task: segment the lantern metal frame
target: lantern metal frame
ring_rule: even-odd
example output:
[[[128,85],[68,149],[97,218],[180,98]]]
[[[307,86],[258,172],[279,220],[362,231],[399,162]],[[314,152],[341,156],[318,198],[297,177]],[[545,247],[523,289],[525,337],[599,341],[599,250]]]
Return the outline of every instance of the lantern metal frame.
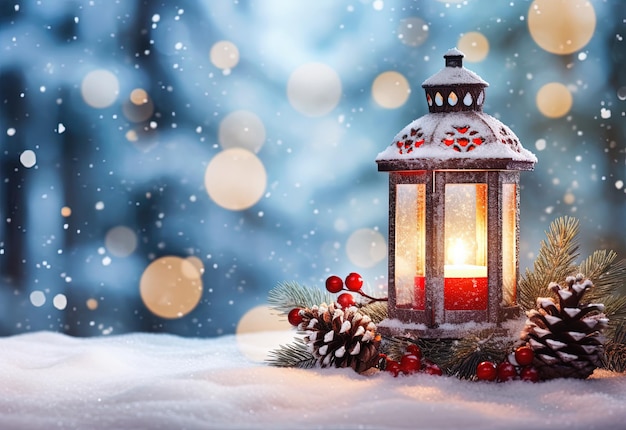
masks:
[[[533,169],[537,158],[525,150],[513,132],[498,120],[482,112],[487,83],[462,65],[463,54],[454,48],[445,54],[446,67],[423,83],[430,113],[406,126],[377,158],[378,170],[389,172],[389,218],[388,321],[381,322],[381,327],[392,327],[405,332],[408,326],[425,338],[457,338],[463,336],[467,322],[496,325],[519,314],[516,298],[516,283],[519,273],[519,231],[520,171]],[[487,293],[484,307],[452,309],[444,304],[444,290],[446,286],[445,263],[446,186],[453,184],[486,184],[486,223],[484,235]],[[422,194],[403,208],[398,194],[403,185],[416,185]],[[398,213],[405,217],[407,211],[416,210],[415,226],[398,225]],[[407,290],[412,289],[414,306],[407,306]],[[397,253],[402,234],[410,240],[399,248],[407,255]],[[416,253],[404,249],[411,246],[416,246]],[[417,274],[413,280],[410,275],[413,269]],[[467,216],[478,217],[476,212]]]

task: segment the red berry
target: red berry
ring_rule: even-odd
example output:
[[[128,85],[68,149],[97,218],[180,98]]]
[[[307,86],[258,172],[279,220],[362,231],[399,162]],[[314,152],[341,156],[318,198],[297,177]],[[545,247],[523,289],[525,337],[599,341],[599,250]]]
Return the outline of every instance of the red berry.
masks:
[[[326,283],[325,285],[327,290],[331,293],[337,293],[343,289],[343,281],[339,276],[333,275],[326,279]]]
[[[534,353],[532,349],[528,346],[519,346],[515,351],[515,359],[517,363],[521,366],[525,366],[530,365],[533,361],[534,357]]]
[[[400,372],[400,365],[401,364],[396,361],[392,360],[387,360],[385,370],[393,374],[394,377],[397,377]]]
[[[355,303],[354,297],[349,293],[341,293],[337,298],[337,302],[342,308],[346,308],[354,305]]]
[[[498,381],[503,382],[513,380],[517,376],[517,372],[514,365],[507,361],[504,361],[497,366],[497,377]]]
[[[288,314],[288,320],[290,324],[294,326],[298,326],[302,321],[302,317],[300,314],[300,308],[293,308]]]
[[[414,373],[420,370],[421,366],[421,362],[420,358],[415,355],[409,353],[405,353],[401,358],[400,364],[400,368],[403,373],[408,374]]]
[[[424,373],[432,375],[442,376],[443,372],[439,366],[433,363],[428,365],[423,369]]]
[[[416,356],[419,358],[422,358],[422,354],[421,350],[419,346],[415,344],[409,344],[406,348],[406,350],[407,352]]]
[[[346,277],[345,284],[349,291],[360,291],[363,285],[363,281],[362,277],[358,273],[352,272]]]
[[[484,361],[479,363],[476,370],[476,377],[480,380],[492,381],[496,379],[497,373],[496,365],[490,361]]]
[[[520,379],[524,381],[536,382],[539,381],[539,373],[536,367],[532,366],[526,366],[521,369],[520,374]]]

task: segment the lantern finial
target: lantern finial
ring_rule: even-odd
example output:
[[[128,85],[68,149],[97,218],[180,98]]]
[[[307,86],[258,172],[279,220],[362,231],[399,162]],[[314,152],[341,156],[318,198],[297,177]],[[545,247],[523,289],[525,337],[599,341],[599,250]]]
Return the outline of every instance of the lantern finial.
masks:
[[[460,68],[463,67],[462,61],[464,54],[456,48],[452,48],[444,54],[445,62],[445,67],[456,67]]]

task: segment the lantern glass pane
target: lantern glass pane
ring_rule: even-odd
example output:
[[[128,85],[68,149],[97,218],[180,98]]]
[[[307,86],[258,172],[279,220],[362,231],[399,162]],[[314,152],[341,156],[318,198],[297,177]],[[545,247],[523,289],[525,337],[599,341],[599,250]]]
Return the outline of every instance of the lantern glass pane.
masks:
[[[517,275],[516,271],[517,265],[517,205],[516,184],[503,184],[502,193],[502,260],[503,294],[503,300],[506,305],[514,305],[516,301],[516,281]]]
[[[425,310],[425,212],[426,190],[425,184],[398,184],[396,191],[395,236],[395,269],[394,280],[396,300],[396,307],[410,309]]]
[[[486,310],[488,301],[487,261],[487,184],[445,184],[444,239],[444,309],[449,310]]]

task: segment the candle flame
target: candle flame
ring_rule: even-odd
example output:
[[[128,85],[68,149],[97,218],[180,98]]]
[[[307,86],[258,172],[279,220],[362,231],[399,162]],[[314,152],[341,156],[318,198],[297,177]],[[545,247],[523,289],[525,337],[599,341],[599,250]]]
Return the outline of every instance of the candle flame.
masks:
[[[462,239],[457,238],[456,240],[450,248],[448,255],[449,260],[451,260],[454,265],[462,265],[467,263],[468,254],[468,250],[465,244]]]

